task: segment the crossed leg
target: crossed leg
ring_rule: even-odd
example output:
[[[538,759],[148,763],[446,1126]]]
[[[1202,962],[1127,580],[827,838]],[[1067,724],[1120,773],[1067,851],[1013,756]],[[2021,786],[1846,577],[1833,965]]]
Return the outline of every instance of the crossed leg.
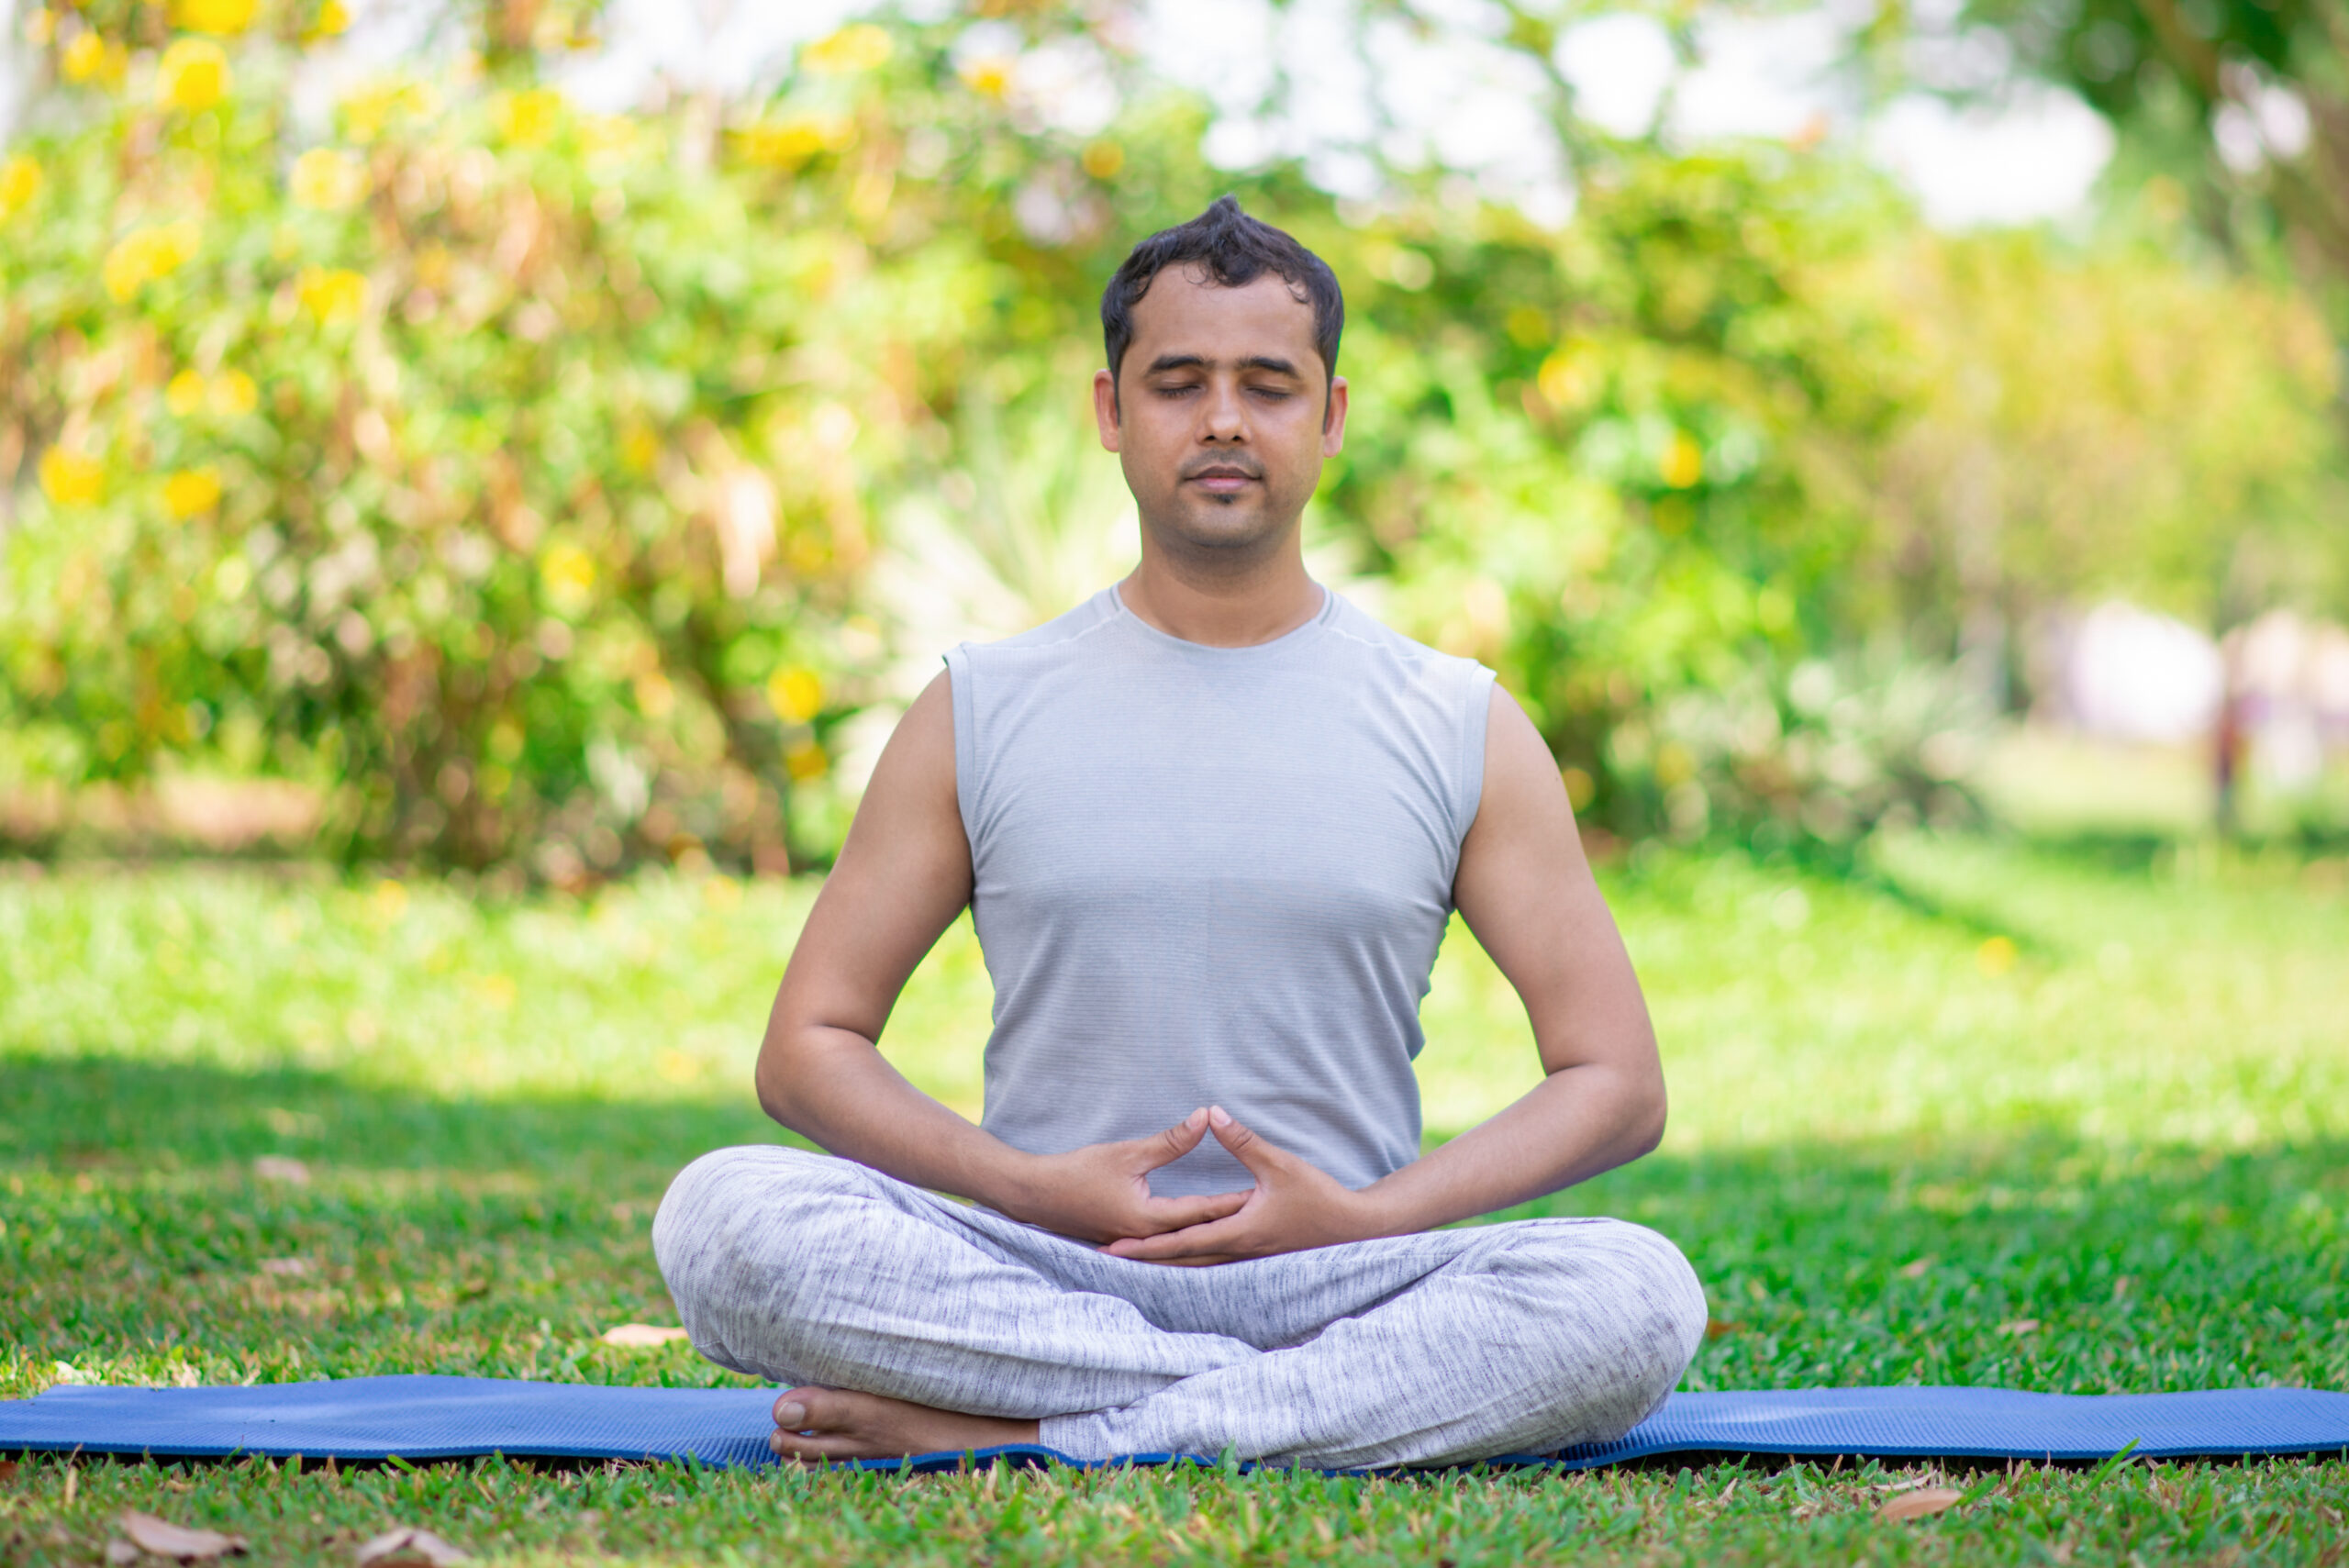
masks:
[[[795,1385],[778,1400],[777,1451],[814,1459],[956,1450],[1031,1440],[1085,1459],[1138,1452],[1217,1453],[1330,1467],[1441,1462],[1613,1439],[1653,1410],[1683,1371],[1703,1331],[1703,1296],[1684,1259],[1653,1232],[1608,1220],[1546,1220],[1453,1229],[1195,1270],[1131,1262],[919,1191],[853,1163],[776,1148],[741,1148],[706,1155],[674,1184],[654,1227],[655,1251],[695,1344],[718,1363]]]

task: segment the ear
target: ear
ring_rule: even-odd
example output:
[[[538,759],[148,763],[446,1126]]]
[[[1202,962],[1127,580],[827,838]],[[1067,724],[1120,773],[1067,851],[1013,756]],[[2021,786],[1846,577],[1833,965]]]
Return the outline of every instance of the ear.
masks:
[[[1348,384],[1344,377],[1334,377],[1330,384],[1321,447],[1324,458],[1338,456],[1341,450],[1348,405]]]
[[[1120,424],[1117,385],[1112,373],[1108,369],[1097,370],[1093,382],[1093,398],[1099,439],[1104,450],[1112,452],[1120,451]]]

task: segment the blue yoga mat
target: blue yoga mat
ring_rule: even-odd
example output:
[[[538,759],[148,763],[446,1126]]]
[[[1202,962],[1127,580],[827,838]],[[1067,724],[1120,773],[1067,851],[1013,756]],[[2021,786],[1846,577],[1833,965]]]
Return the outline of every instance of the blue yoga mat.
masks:
[[[652,1388],[414,1375],[184,1390],[65,1385],[27,1401],[0,1401],[0,1450],[210,1459],[240,1454],[422,1461],[484,1455],[591,1460],[696,1460],[716,1466],[764,1466],[776,1462],[765,1446],[774,1390]],[[2151,1459],[2349,1453],[2349,1394],[2277,1388],[2126,1396],[2075,1396],[1965,1387],[1866,1387],[1787,1391],[1681,1394],[1620,1440],[1548,1455],[1510,1455],[1505,1462],[1587,1468],[1656,1455],[1688,1452],[1896,1459],[2097,1461],[2128,1449]],[[1039,1446],[988,1449],[979,1457],[1013,1462],[1081,1462]],[[953,1468],[963,1456],[941,1453],[910,1462],[916,1470]],[[1191,1456],[1141,1454],[1101,1462],[1161,1463]]]

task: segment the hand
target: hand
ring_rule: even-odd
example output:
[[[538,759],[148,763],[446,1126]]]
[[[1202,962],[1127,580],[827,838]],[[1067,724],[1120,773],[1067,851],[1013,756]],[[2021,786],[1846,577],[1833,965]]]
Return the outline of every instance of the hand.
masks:
[[[1207,1134],[1210,1113],[1202,1107],[1163,1133],[1130,1140],[1089,1145],[1062,1154],[1025,1157],[1011,1202],[996,1206],[1013,1218],[1080,1240],[1099,1243],[1186,1229],[1230,1216],[1251,1198],[1251,1191],[1183,1197],[1152,1195],[1148,1173],[1192,1151]]]
[[[1234,1120],[1219,1106],[1206,1114],[1217,1140],[1254,1175],[1257,1184],[1233,1214],[1182,1229],[1118,1240],[1106,1250],[1119,1257],[1186,1265],[1204,1265],[1331,1245],[1381,1234],[1370,1201],[1298,1157],[1278,1150]]]

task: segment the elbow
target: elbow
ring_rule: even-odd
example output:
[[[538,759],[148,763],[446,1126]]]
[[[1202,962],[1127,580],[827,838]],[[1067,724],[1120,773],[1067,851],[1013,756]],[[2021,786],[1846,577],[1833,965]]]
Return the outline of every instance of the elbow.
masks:
[[[762,1109],[771,1119],[789,1130],[799,1131],[800,1107],[793,1087],[796,1075],[789,1068],[788,1052],[776,1034],[771,1032],[763,1044],[753,1073],[755,1094]]]
[[[1662,1074],[1658,1071],[1639,1095],[1629,1119],[1631,1137],[1630,1158],[1636,1159],[1653,1152],[1661,1145],[1667,1121],[1668,1096]]]

